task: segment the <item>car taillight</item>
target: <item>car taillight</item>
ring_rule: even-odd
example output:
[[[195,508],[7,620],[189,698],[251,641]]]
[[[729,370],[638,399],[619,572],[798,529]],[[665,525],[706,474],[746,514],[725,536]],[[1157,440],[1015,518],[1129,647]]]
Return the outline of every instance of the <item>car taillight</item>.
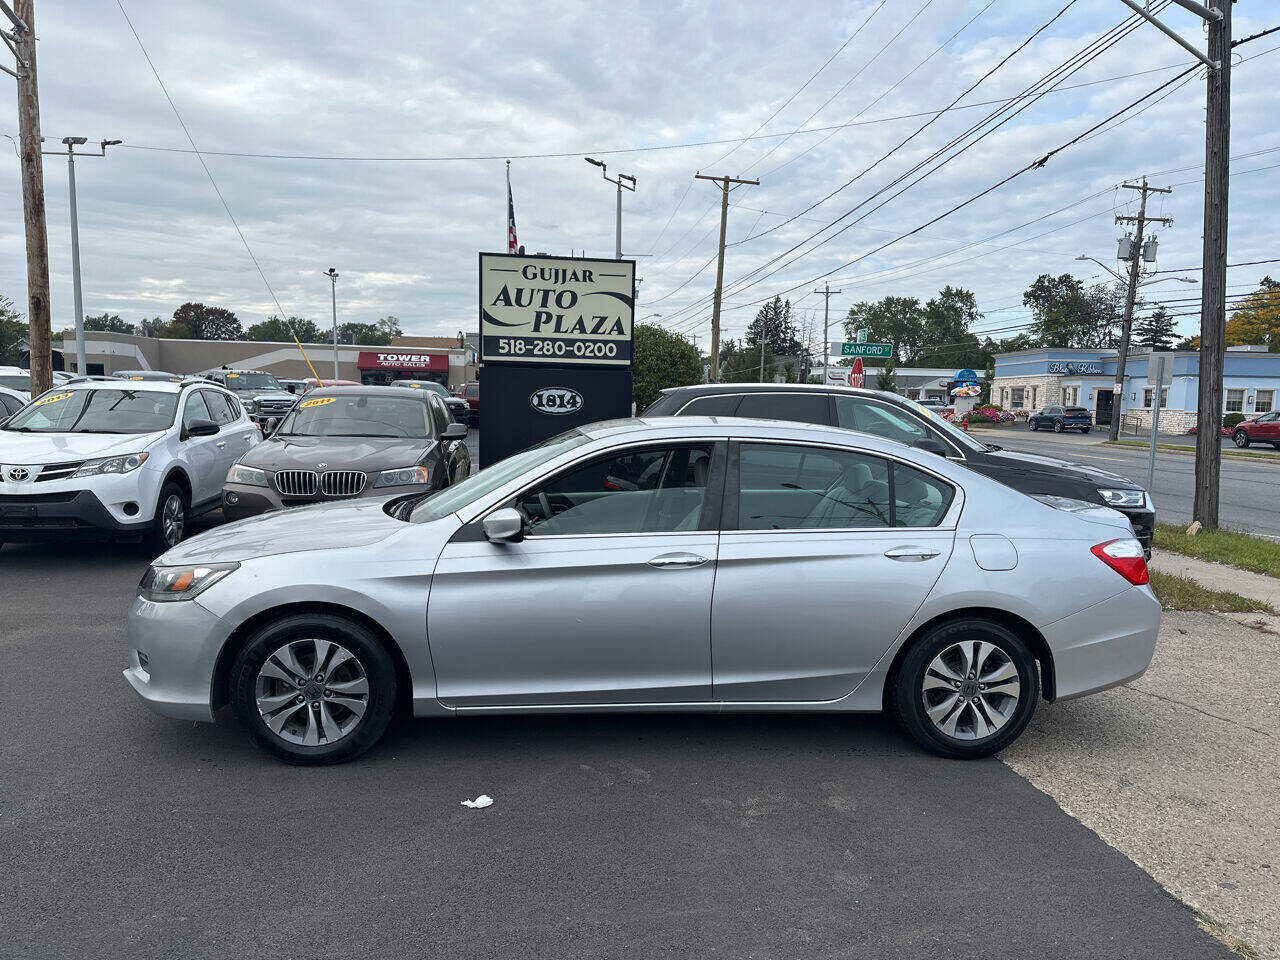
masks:
[[[1137,539],[1125,538],[1104,542],[1091,548],[1091,552],[1133,585],[1142,585],[1149,583],[1149,574],[1142,546]]]

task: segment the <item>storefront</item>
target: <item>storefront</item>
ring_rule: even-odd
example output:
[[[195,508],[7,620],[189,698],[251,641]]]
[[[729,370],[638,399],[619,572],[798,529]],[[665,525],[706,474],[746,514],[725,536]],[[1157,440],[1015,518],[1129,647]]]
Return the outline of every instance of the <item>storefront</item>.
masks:
[[[430,380],[449,386],[449,356],[443,352],[435,353],[405,352],[388,348],[383,351],[360,351],[357,362],[361,382],[367,384],[388,384],[396,380]]]
[[[1195,352],[1134,352],[1129,355],[1120,396],[1116,396],[1117,353],[1113,350],[1050,348],[1035,348],[996,356],[990,399],[1010,411],[1034,411],[1049,405],[1086,406],[1099,426],[1109,424],[1113,416],[1123,416],[1126,427],[1149,427],[1157,387],[1161,392],[1161,431],[1175,433],[1184,432],[1195,424],[1198,398],[1199,353]],[[1225,363],[1223,413],[1239,413],[1250,416],[1275,410],[1280,390],[1280,354],[1268,353],[1265,346],[1228,347]],[[1165,357],[1164,374],[1158,386],[1155,382],[1161,356]]]

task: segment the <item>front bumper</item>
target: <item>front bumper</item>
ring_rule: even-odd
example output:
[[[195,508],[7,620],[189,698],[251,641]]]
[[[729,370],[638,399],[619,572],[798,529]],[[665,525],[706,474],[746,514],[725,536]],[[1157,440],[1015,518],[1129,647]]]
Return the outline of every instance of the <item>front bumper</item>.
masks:
[[[1160,604],[1149,586],[1132,587],[1109,599],[1049,625],[1042,632],[1053,654],[1056,699],[1065,699],[1100,691],[1136,679],[1146,671],[1154,655],[1161,611]]]
[[[234,483],[226,483],[223,489],[221,506],[225,517],[229,520],[237,520],[255,516],[271,511],[347,500],[400,495],[423,492],[434,487],[421,484],[376,487],[367,483],[361,493],[354,497],[326,497],[319,495],[312,497],[285,497],[272,487]]]
[[[152,504],[139,501],[129,501],[137,511],[137,519],[132,521],[118,519],[92,491],[82,489],[0,495],[0,540],[40,540],[94,532],[115,535],[135,535],[145,532],[151,518]]]
[[[161,715],[186,720],[211,722],[214,718],[212,688],[218,654],[227,637],[221,620],[194,600],[158,604],[136,596],[128,614],[129,665],[123,672],[124,677],[150,708]]]

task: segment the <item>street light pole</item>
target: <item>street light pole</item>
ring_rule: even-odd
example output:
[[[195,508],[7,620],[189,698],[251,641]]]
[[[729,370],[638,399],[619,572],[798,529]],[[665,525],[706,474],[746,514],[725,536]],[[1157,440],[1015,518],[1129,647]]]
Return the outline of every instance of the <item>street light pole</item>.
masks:
[[[328,276],[331,281],[332,324],[334,379],[339,379],[339,366],[338,333],[336,314],[336,282],[339,276],[335,268],[331,267],[324,275]]]
[[[66,147],[68,168],[70,228],[71,232],[74,326],[76,334],[76,372],[82,376],[87,373],[82,286],[78,229],[78,213],[74,158],[78,156],[105,156],[106,147],[120,144],[121,140],[99,141],[100,154],[84,153],[77,154],[74,148],[89,142],[87,137],[66,137],[61,141]],[[56,155],[56,151],[41,151],[48,155]]]
[[[618,174],[617,179],[608,177],[606,163],[587,157],[585,161],[601,168],[603,177],[606,181],[617,184],[615,236],[615,259],[622,260],[622,192],[624,188],[633,192],[636,188],[636,177],[625,174]]]

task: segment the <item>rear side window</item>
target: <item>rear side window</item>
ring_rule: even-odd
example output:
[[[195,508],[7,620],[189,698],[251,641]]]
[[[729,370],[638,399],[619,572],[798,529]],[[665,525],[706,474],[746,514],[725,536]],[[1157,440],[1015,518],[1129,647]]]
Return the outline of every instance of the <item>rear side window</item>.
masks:
[[[744,394],[736,412],[737,416],[802,422],[802,423],[825,424],[829,423],[827,395],[820,393],[774,393]]]
[[[954,498],[954,488],[929,474],[899,463],[894,465],[894,483],[893,496],[894,502],[893,525],[897,527],[934,527],[942,522]]]
[[[711,416],[733,416],[741,399],[741,395],[731,394],[724,395],[697,397],[680,409],[679,415],[684,416],[694,415]]]

